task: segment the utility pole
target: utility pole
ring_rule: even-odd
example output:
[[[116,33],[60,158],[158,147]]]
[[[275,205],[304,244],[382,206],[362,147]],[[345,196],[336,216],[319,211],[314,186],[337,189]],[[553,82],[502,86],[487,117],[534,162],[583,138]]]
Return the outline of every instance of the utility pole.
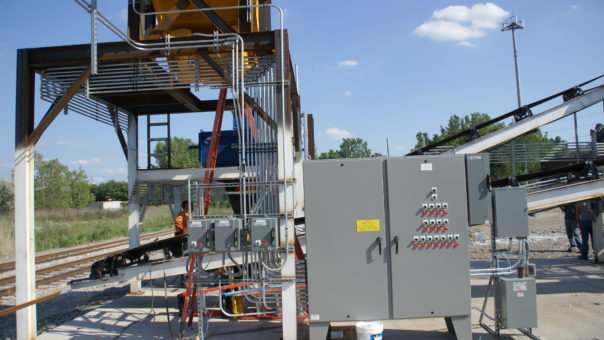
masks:
[[[524,24],[523,20],[519,20],[515,15],[509,18],[505,21],[501,23],[501,31],[512,31],[513,49],[514,57],[515,73],[517,96],[517,102],[518,108],[522,107],[521,102],[520,86],[518,65],[517,56],[517,52],[515,34],[515,30],[524,28]],[[511,145],[512,149],[512,176],[515,176],[516,172],[516,167],[514,153],[514,145],[512,141]]]
[[[513,48],[515,69],[516,84],[517,94],[517,102],[519,109],[521,106],[521,98],[520,89],[519,74],[517,56],[517,52],[515,34],[515,30],[524,28],[524,24],[523,20],[519,20],[516,16],[512,16],[501,24],[502,26],[501,31],[512,31]]]

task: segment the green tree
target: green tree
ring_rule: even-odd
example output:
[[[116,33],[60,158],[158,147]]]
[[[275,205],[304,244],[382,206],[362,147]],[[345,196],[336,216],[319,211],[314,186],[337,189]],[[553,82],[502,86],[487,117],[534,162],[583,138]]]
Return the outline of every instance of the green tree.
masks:
[[[368,147],[368,143],[361,138],[344,138],[340,145],[340,149],[338,150],[329,149],[327,152],[324,152],[319,155],[319,159],[329,159],[352,158],[357,158],[368,157],[371,155],[371,151]]]
[[[342,158],[357,158],[368,157],[371,155],[371,151],[368,147],[368,143],[360,138],[344,138],[340,146],[340,150]]]
[[[488,114],[482,113],[473,113],[462,117],[455,115],[451,116],[446,127],[440,126],[440,134],[435,134],[431,137],[425,132],[420,131],[416,135],[416,148],[423,147],[442,140],[482,123],[489,121],[491,118]],[[513,144],[524,144],[541,143],[550,144],[562,142],[562,138],[558,137],[550,139],[546,133],[542,133],[539,128],[524,135],[518,137],[513,140]],[[502,178],[511,176],[511,164],[491,164],[491,174],[494,179]],[[528,162],[517,163],[517,169],[521,169],[516,173],[532,173],[540,170],[540,163],[536,161]],[[504,122],[499,122],[478,130],[480,137],[505,127]],[[447,142],[447,146],[457,146],[465,144],[467,142],[463,137]]]
[[[423,147],[442,140],[477,125],[491,120],[491,118],[488,114],[476,112],[462,117],[454,114],[449,119],[446,127],[440,126],[440,134],[434,134],[430,139],[428,133],[420,131],[416,135],[417,142],[415,146],[417,148]],[[478,131],[480,135],[485,135],[487,134],[505,127],[505,123],[495,123]],[[464,138],[459,138],[448,143],[447,144],[451,146],[458,146],[464,144],[465,142]]]
[[[596,138],[596,142],[600,143],[604,142],[604,124],[601,123],[597,123],[595,127]]]
[[[111,180],[105,183],[97,184],[90,184],[90,190],[94,196],[96,201],[106,201],[110,200],[119,201],[128,201],[128,186],[127,182]]]
[[[58,159],[44,160],[41,154],[35,153],[35,174],[34,178],[35,194],[35,204],[37,208],[50,209],[77,207],[84,207],[93,201],[94,197],[90,192],[87,177],[83,170],[74,171],[70,171],[67,166],[60,163]]]
[[[196,144],[190,139],[186,138],[172,137],[170,146],[171,160],[171,168],[201,168],[198,157],[198,151],[194,149],[189,149],[190,146],[195,146]],[[168,156],[160,156],[156,158],[157,164],[153,167],[160,168],[168,168]],[[167,153],[167,143],[159,142],[156,146],[154,152],[155,154]]]
[[[0,179],[0,210],[1,212],[13,210],[14,206],[14,196],[13,183]]]

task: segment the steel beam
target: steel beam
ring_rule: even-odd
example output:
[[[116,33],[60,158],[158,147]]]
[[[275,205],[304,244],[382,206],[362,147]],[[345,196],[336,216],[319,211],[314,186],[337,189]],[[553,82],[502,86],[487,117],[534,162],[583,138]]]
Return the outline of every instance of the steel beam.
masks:
[[[594,218],[592,228],[593,245],[595,254],[595,262],[602,263],[604,262],[604,199],[600,198],[595,200],[596,208],[594,211]]]
[[[169,28],[170,28],[182,13],[179,12],[164,14],[162,21],[155,26],[146,30],[144,34],[143,39],[155,39],[162,38]],[[177,11],[186,9],[189,4],[189,0],[178,0],[175,4],[169,11]]]
[[[81,45],[77,45],[37,48],[27,49],[29,56],[29,65],[40,71],[46,67],[59,66],[82,65],[88,65],[90,61],[90,44],[85,44]],[[165,50],[160,50],[148,51],[135,49],[125,42],[109,42],[97,44],[98,57],[99,61],[111,61],[145,59],[151,59],[159,57],[165,57]],[[271,30],[267,32],[240,33],[244,41],[246,51],[253,51],[258,55],[272,54],[274,49],[274,34]],[[217,53],[213,47],[206,47],[202,48],[186,48],[170,51],[170,56],[189,55],[201,53]],[[188,38],[173,38],[172,42],[183,41],[194,41],[194,39]],[[145,43],[165,43],[165,40],[149,40]],[[231,47],[226,47],[218,51],[230,52]]]
[[[244,92],[244,101],[257,113],[259,117],[267,123],[273,130],[277,130],[277,124],[251,96]],[[227,71],[222,68],[215,60],[206,53],[201,53],[200,55],[213,70],[221,77],[227,82],[230,80],[230,76]]]
[[[119,122],[118,115],[119,114],[117,109],[113,107],[109,107],[109,111],[114,128],[119,141],[126,160],[128,159],[128,146]]]
[[[15,208],[15,252],[16,274],[16,304],[25,303],[36,298],[35,279],[34,205],[34,147],[32,143],[16,148],[15,153],[14,190]],[[17,339],[31,339],[36,337],[36,305],[17,311]]]
[[[15,232],[16,304],[25,303],[36,298],[35,283],[34,198],[34,144],[29,141],[29,137],[34,130],[34,109],[35,73],[29,66],[30,56],[27,50],[17,50],[15,130],[15,165],[14,170]],[[36,306],[34,305],[17,311],[16,319],[17,339],[28,339],[35,338],[37,332],[36,315]]]
[[[223,18],[218,15],[215,11],[211,10],[205,10],[200,12],[207,17],[214,25],[224,33],[235,33],[235,31],[229,24],[225,22]],[[197,8],[202,9],[207,9],[212,8],[203,0],[190,0]]]
[[[65,93],[53,103],[38,125],[29,137],[29,141],[32,143],[36,143],[41,137],[44,132],[50,125],[58,115],[66,106],[74,95],[78,92],[80,88],[89,78],[91,74],[91,69],[87,68]]]
[[[533,130],[579,111],[604,100],[604,84],[595,88],[591,91],[538,114],[520,121],[463,145],[455,148],[450,152],[463,154],[472,153],[477,153],[491,148],[504,143]]]
[[[559,187],[533,192],[529,193],[527,196],[527,205],[529,212],[536,211],[559,206],[564,204],[602,197],[604,197],[604,179],[600,179],[591,181],[575,183]]]
[[[143,184],[163,184],[186,185],[190,175],[196,172],[195,179],[202,179],[205,171],[199,171],[202,169],[196,168],[190,168],[188,169],[162,169],[142,170],[138,170],[137,179],[138,183]],[[218,181],[225,180],[239,180],[239,172],[237,167],[221,167],[215,169],[214,179]]]
[[[294,149],[292,144],[293,132],[293,126],[291,110],[291,91],[283,80],[289,78],[289,50],[287,41],[287,32],[283,30],[283,37],[280,31],[275,31],[276,51],[276,74],[281,83],[276,89],[276,96],[277,108],[276,112],[277,124],[277,145],[279,193],[278,192],[279,213],[288,217],[280,220],[280,226],[281,244],[286,248],[285,259],[281,271],[281,276],[283,280],[281,296],[282,300],[282,339],[287,340],[295,340],[297,336],[297,306],[294,241],[294,194],[292,185],[294,173]]]
[[[140,224],[140,214],[138,200],[135,193],[137,184],[138,158],[138,125],[137,118],[129,114],[128,129],[128,211],[128,226],[129,248],[135,248],[140,246],[140,232],[139,228]],[[135,293],[139,292],[141,288],[140,281],[136,281],[130,285],[130,292]]]

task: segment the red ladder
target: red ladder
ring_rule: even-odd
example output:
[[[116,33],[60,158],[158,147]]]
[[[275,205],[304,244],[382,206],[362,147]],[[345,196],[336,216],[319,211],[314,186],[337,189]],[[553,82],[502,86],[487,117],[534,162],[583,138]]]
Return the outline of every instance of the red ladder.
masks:
[[[214,168],[216,167],[218,150],[220,138],[222,124],[226,103],[226,99],[227,89],[223,87],[220,91],[217,105],[215,118],[206,162],[206,168],[212,169],[204,172],[204,184],[205,188],[204,201],[204,216],[208,215],[211,188],[207,186],[213,183],[214,175]]]

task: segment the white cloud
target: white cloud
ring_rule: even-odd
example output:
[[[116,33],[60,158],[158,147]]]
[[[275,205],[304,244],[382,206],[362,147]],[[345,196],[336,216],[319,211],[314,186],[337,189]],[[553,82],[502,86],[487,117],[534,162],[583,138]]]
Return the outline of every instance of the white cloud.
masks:
[[[352,92],[350,91],[346,91],[342,94],[345,96],[352,96]]]
[[[71,161],[70,164],[75,165],[85,165],[100,164],[102,163],[100,159],[96,158],[95,158],[88,160],[84,159]]]
[[[432,19],[425,22],[413,30],[412,34],[422,37],[426,37],[438,41],[457,41],[459,46],[471,47],[473,44],[467,40],[480,38],[486,34],[485,30],[497,28],[503,18],[511,14],[495,4],[489,2],[476,4],[471,7],[456,5],[433,11]]]
[[[409,149],[407,147],[403,146],[394,146],[393,149],[397,151],[408,151]]]
[[[329,138],[333,140],[339,140],[345,138],[349,138],[353,136],[352,133],[348,132],[349,131],[339,129],[339,128],[334,127],[332,128],[328,128],[325,132],[328,137]]]
[[[574,4],[569,7],[573,10],[574,10],[578,9],[580,6],[575,4]]]
[[[354,67],[359,66],[359,62],[354,60],[346,60],[342,61],[339,61],[337,64],[337,66],[341,68],[344,67]]]
[[[429,21],[424,23],[415,29],[413,33],[421,37],[427,37],[434,40],[443,41],[465,41],[463,40],[478,38],[484,35],[484,32],[478,29],[461,25],[460,23],[456,22],[441,20]]]

